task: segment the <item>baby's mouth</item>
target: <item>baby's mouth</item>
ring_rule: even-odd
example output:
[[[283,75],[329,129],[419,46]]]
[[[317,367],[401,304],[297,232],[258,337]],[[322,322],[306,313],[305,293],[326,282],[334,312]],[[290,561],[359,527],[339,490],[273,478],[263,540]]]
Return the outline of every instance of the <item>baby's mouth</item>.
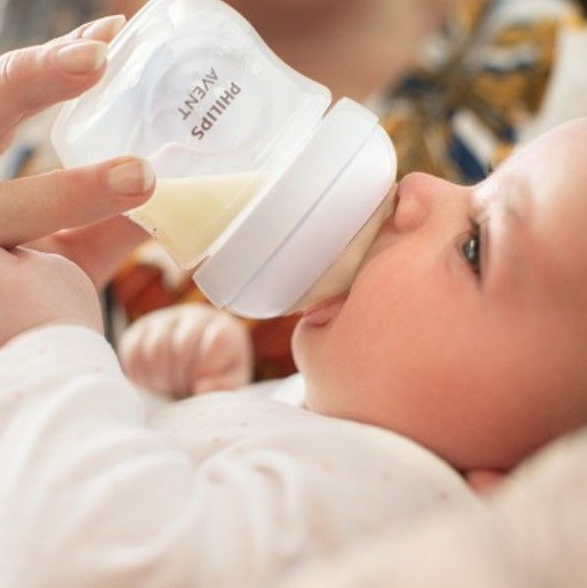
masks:
[[[323,326],[329,323],[338,313],[344,304],[350,292],[346,292],[333,297],[332,297],[303,311],[302,314],[302,320],[314,326]]]
[[[397,203],[397,184],[385,199],[366,225],[361,230],[335,263],[328,270],[303,299],[293,312],[297,312],[301,310],[302,320],[314,326],[323,326],[330,322],[339,311],[349,295],[355,278],[364,263],[373,244],[389,217],[393,217]],[[323,298],[330,290],[331,296]]]

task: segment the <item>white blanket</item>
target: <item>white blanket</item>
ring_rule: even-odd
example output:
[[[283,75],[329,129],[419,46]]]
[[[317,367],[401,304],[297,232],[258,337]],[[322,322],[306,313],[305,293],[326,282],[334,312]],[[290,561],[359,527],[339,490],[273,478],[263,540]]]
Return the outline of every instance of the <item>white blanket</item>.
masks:
[[[379,538],[308,569],[294,580],[286,583],[283,588],[480,588],[584,588],[587,584],[587,430],[554,443],[518,470],[488,501],[486,511],[457,509],[421,521],[400,541],[391,528]]]

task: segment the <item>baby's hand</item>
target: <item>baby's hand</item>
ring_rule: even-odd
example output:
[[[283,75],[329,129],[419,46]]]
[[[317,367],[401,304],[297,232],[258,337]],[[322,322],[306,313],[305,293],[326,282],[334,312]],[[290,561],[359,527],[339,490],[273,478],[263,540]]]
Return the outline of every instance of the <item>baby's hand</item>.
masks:
[[[31,329],[52,324],[71,324],[84,326],[102,332],[102,322],[100,306],[95,288],[86,274],[74,263],[58,255],[17,248],[9,251],[0,248],[0,347],[14,337]]]
[[[231,315],[208,306],[194,303],[173,307],[149,314],[138,321],[124,333],[120,346],[120,357],[122,365],[128,376],[141,386],[178,398],[218,390],[229,390],[248,384],[252,380],[253,359],[252,342],[247,328]]]

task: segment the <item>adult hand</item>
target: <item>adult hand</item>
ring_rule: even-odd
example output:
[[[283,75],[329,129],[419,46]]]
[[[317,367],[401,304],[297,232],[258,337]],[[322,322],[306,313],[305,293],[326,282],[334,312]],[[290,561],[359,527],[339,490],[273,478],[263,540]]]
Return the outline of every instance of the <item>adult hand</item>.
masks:
[[[137,158],[123,157],[103,164],[72,170],[61,170],[39,176],[0,183],[0,247],[7,249],[23,244],[43,251],[60,253],[71,259],[86,271],[96,286],[103,285],[128,253],[148,236],[140,228],[118,215],[140,205],[152,195],[155,180],[149,164]],[[105,71],[108,43],[126,23],[123,16],[113,16],[85,25],[66,36],[43,45],[14,51],[0,57],[0,149],[8,146],[18,124],[26,118],[56,103],[76,97],[97,83]]]
[[[0,248],[0,347],[15,337],[28,330],[53,324],[70,324],[86,327],[102,333],[101,310],[96,291],[88,277],[77,265],[60,255],[50,254],[20,248],[16,248],[9,252]]]
[[[71,323],[101,330],[101,317],[95,287],[80,268],[87,271],[95,285],[101,285],[133,246],[146,237],[142,231],[116,215],[140,205],[151,196],[156,181],[148,162],[132,157],[123,157],[105,163],[73,170],[61,170],[40,176],[0,183],[0,346],[25,330],[51,323]],[[0,57],[0,148],[7,148],[18,124],[26,118],[52,105],[79,95],[97,83],[104,73],[107,54],[107,44],[124,24],[124,17],[110,17],[84,26],[65,37],[40,46],[17,50]],[[45,253],[50,251],[61,253],[76,262],[80,267],[61,256]],[[40,250],[35,251],[19,248],[22,243]]]

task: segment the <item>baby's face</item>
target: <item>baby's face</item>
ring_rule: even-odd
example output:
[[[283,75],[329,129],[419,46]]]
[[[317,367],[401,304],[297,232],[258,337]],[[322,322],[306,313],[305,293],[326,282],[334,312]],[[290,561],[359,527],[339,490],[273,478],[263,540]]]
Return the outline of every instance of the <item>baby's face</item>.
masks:
[[[418,441],[459,468],[509,468],[550,439],[587,421],[587,118],[561,126],[511,157],[500,169],[476,187],[460,187],[424,174],[412,174],[399,183],[397,208],[376,239],[346,299],[333,303],[327,311],[301,319],[293,339],[295,360],[307,380],[309,408],[319,413],[383,426]]]

